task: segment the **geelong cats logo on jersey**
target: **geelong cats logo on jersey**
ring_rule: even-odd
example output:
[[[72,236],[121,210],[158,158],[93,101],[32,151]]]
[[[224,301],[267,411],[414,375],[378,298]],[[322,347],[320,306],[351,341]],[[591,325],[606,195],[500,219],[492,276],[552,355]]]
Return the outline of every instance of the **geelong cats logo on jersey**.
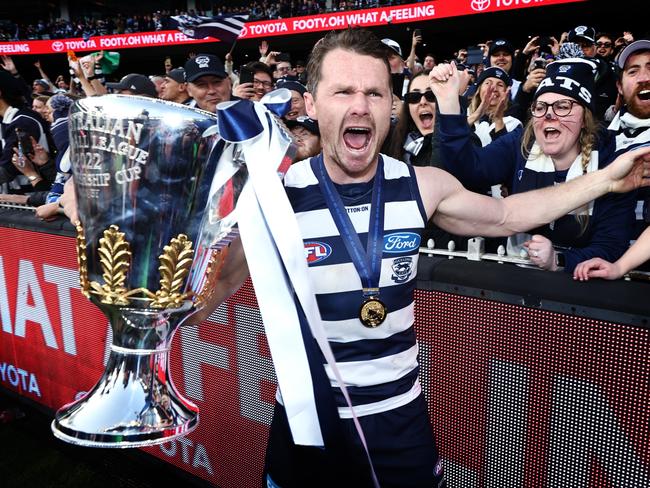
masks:
[[[316,263],[325,259],[330,256],[332,252],[332,248],[328,244],[314,241],[304,242],[305,255],[308,263],[311,264]]]
[[[391,267],[393,272],[391,279],[397,283],[403,283],[407,281],[411,275],[413,268],[413,258],[409,256],[409,257],[398,258],[394,259],[393,263]]]

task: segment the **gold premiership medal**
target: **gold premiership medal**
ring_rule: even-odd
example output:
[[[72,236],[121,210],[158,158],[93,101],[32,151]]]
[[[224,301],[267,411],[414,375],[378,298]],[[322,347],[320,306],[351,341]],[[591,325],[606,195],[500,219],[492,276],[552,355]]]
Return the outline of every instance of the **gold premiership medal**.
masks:
[[[363,303],[360,308],[359,314],[359,318],[363,325],[368,328],[373,328],[377,327],[383,323],[387,315],[387,308],[385,304],[375,297],[368,297]]]

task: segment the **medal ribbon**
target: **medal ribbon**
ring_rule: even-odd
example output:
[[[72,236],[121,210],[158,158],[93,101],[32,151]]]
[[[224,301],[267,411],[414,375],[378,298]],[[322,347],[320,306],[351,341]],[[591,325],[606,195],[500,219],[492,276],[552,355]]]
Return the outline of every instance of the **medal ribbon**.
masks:
[[[344,244],[361,280],[363,288],[363,294],[366,298],[379,295],[379,285],[383,248],[384,211],[382,190],[383,184],[383,157],[379,155],[378,163],[373,186],[367,244],[365,253],[360,239],[349,217],[341,198],[327,172],[322,153],[317,157],[312,158],[310,163],[336,226],[340,233]]]

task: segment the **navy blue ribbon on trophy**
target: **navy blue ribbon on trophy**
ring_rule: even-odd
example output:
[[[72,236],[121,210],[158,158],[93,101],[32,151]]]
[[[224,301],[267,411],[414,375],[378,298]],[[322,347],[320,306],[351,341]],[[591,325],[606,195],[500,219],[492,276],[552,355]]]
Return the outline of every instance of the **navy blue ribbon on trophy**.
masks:
[[[370,217],[366,250],[364,251],[361,241],[352,223],[339,194],[336,190],[327,172],[322,153],[310,161],[312,169],[317,178],[322,192],[335,224],[341,235],[342,239],[362,282],[364,300],[361,304],[359,318],[365,327],[375,327],[383,323],[387,314],[386,306],[378,299],[383,247],[384,210],[382,189],[383,177],[383,157],[379,155],[372,193]]]
[[[268,110],[278,117],[283,117],[291,108],[291,91],[285,88],[280,88],[267,93],[259,102],[264,104]]]
[[[224,102],[218,105],[217,115],[220,135],[225,140],[229,142],[242,142],[252,139],[262,133],[264,129],[255,111],[254,101],[246,100],[238,100],[236,101]],[[289,90],[285,89],[279,89],[271,92],[264,96],[261,101],[270,112],[279,117],[283,116],[291,108],[291,94]]]

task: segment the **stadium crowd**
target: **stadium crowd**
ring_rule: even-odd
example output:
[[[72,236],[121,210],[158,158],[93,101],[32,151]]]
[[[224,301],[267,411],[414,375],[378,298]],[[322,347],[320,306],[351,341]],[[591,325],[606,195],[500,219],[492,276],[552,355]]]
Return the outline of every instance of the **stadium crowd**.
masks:
[[[447,170],[473,191],[490,194],[495,198],[560,183],[608,165],[621,153],[650,141],[650,40],[636,39],[631,32],[607,33],[590,26],[576,25],[553,37],[534,37],[520,47],[497,35],[492,40],[476,41],[477,50],[459,49],[452,59],[438,60],[423,48],[426,42],[417,28],[408,47],[389,39],[383,39],[390,61],[393,85],[393,108],[390,133],[381,152],[416,166],[435,166]],[[24,80],[10,57],[4,55],[0,75],[0,115],[2,119],[2,154],[0,160],[0,182],[4,200],[38,206],[37,213],[43,219],[57,218],[58,201],[71,170],[67,156],[67,111],[76,98],[112,92],[155,97],[215,112],[218,103],[234,99],[258,100],[277,87],[291,90],[291,108],[284,118],[298,145],[297,161],[317,154],[321,150],[318,122],[307,117],[304,96],[309,86],[306,70],[307,60],[294,58],[291,53],[273,51],[265,40],[259,44],[260,59],[243,65],[229,54],[223,60],[212,54],[194,54],[178,67],[167,58],[160,73],[131,73],[111,82],[102,70],[102,52],[70,61],[71,76],[59,74],[53,80],[36,64],[41,76],[34,80]],[[573,272],[581,279],[589,278],[583,261],[604,269],[604,263],[616,263],[636,239],[650,240],[647,194],[641,191],[628,194],[602,197],[556,221],[524,234],[488,241],[488,251],[504,244],[510,254],[528,256],[533,264],[545,270]],[[106,30],[162,26],[166,13],[158,13],[136,22],[106,25]],[[452,240],[461,248],[466,241],[428,223],[425,239],[432,238],[439,247]],[[444,91],[434,78],[451,66],[453,74]],[[321,9],[319,2],[279,2],[280,7],[300,5],[300,9]],[[249,11],[265,10],[267,4],[253,3]],[[71,36],[69,23],[60,29],[60,35]],[[339,2],[338,7],[356,6],[356,2]],[[89,26],[80,24],[73,29],[84,29]],[[296,15],[291,8],[285,15]]]
[[[44,39],[81,38],[87,39],[96,35],[106,35],[167,30],[176,27],[171,17],[187,15],[212,16],[240,14],[248,15],[250,21],[256,21],[295,17],[347,10],[351,10],[408,3],[404,0],[351,0],[334,0],[328,8],[324,0],[281,0],[276,2],[262,1],[253,1],[249,3],[229,2],[218,2],[211,11],[201,11],[161,10],[148,14],[126,15],[121,13],[105,18],[94,16],[86,16],[69,20],[59,18],[41,19],[34,22],[8,22],[4,25],[0,25],[0,41],[36,40]]]

